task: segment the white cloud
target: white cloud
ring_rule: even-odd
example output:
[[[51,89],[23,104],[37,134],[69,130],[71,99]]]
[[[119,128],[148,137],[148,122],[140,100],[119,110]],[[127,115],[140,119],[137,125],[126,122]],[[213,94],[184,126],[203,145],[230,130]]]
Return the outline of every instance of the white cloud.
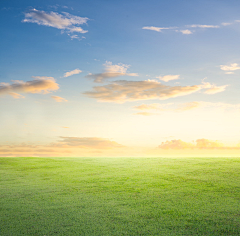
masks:
[[[148,26],[146,27],[142,27],[142,29],[152,30],[153,31],[162,32],[163,29],[172,29],[177,27],[160,27]]]
[[[234,74],[234,72],[225,72],[225,74]]]
[[[226,26],[233,24],[234,23],[230,23],[224,22],[222,23],[221,24],[221,25]]]
[[[106,80],[110,78],[113,78],[121,76],[138,76],[138,74],[136,73],[127,73],[127,69],[131,66],[125,64],[119,63],[115,65],[112,64],[112,62],[106,61],[105,65],[104,63],[105,69],[106,70],[102,73],[95,74],[91,74],[91,73],[86,76],[86,78],[94,79],[94,82],[100,83],[105,81]]]
[[[216,84],[211,84],[208,82],[203,82],[202,88],[207,89],[204,93],[209,94],[214,94],[225,91],[225,90],[228,85],[218,86],[214,85]]]
[[[33,76],[34,80],[28,81],[26,82],[17,80],[13,80],[13,82],[12,84],[6,83],[0,83],[0,95],[3,94],[9,94],[13,96],[15,94],[12,94],[18,92],[27,93],[40,93],[44,94],[48,93],[52,91],[55,91],[59,89],[59,87],[54,78],[53,77],[49,77]],[[17,96],[16,93],[15,96]]]
[[[57,96],[50,96],[57,102],[66,102],[69,101],[61,97]]]
[[[232,63],[234,64],[226,65],[220,65],[221,70],[228,71],[230,71],[239,70],[240,68],[237,63]]]
[[[86,24],[89,19],[86,17],[81,17],[72,15],[66,12],[64,12],[61,14],[54,12],[46,13],[48,12],[37,10],[38,9],[33,9],[26,13],[25,14],[25,19],[21,22],[36,23],[39,25],[42,25],[52,27],[59,29],[64,30],[71,33],[75,32],[80,33],[85,33],[89,32],[87,30],[83,30],[79,25]]]
[[[183,34],[190,35],[188,34],[193,34],[193,32],[187,29],[185,30],[179,30],[179,32],[181,32]]]
[[[73,75],[81,73],[82,71],[78,69],[76,69],[65,73],[64,76],[64,77],[68,77]]]
[[[228,85],[218,86],[213,85],[210,89],[208,89],[203,93],[210,94],[214,94],[225,91],[225,90]]]
[[[173,80],[181,79],[178,77],[181,75],[166,75],[164,76],[159,76],[155,78],[159,78],[157,79],[167,82]]]

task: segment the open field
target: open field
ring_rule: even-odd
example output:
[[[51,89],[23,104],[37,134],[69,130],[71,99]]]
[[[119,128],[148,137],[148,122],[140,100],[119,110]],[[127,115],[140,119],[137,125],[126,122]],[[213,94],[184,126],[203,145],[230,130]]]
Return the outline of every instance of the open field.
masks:
[[[0,158],[0,235],[120,235],[240,235],[240,159],[236,158]]]

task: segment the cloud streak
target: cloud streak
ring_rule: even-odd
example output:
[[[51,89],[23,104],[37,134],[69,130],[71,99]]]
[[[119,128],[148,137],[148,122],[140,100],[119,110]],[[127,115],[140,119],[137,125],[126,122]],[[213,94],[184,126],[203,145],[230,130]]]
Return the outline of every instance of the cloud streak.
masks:
[[[109,139],[100,138],[96,137],[59,137],[62,139],[58,142],[57,146],[65,146],[83,148],[89,148],[102,149],[119,148],[124,147],[124,146],[114,141],[110,141]]]
[[[145,26],[141,29],[148,30],[159,32],[163,32],[163,30],[174,30],[175,32],[179,32],[183,34],[188,35],[192,34],[198,29],[196,28],[207,29],[220,28],[220,25],[213,25],[199,24],[194,24],[190,25],[186,25],[181,27],[163,27],[149,26]],[[222,23],[221,25],[223,26],[227,26],[233,24],[231,23]],[[194,28],[197,29],[193,31],[190,29]]]

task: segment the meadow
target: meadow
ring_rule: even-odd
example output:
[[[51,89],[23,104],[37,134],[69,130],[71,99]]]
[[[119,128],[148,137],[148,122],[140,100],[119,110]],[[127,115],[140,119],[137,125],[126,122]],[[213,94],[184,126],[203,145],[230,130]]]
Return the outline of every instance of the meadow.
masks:
[[[26,158],[0,158],[0,235],[47,235],[173,235],[240,235],[240,158],[234,158]]]

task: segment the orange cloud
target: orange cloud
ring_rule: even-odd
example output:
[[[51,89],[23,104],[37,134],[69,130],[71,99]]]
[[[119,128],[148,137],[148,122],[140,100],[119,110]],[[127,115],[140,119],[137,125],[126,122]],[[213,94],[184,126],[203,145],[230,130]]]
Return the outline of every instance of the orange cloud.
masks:
[[[191,143],[183,142],[183,141],[179,139],[180,140],[174,140],[163,142],[158,147],[162,149],[179,149],[192,148],[195,146]]]
[[[101,149],[116,148],[123,147],[123,145],[116,143],[118,142],[111,141],[107,139],[94,137],[59,137],[63,140],[61,140],[57,143],[58,147],[59,145],[61,146],[62,145],[71,147],[72,146],[83,148],[90,148]]]
[[[69,101],[61,97],[57,96],[50,96],[57,102],[66,102]]]
[[[138,81],[133,81],[119,80],[121,81],[116,81],[104,86],[97,86],[93,88],[93,91],[85,92],[84,94],[89,97],[94,98],[100,101],[110,102],[123,103],[129,101],[145,100],[154,99],[158,99],[163,100],[175,97],[187,95],[198,91],[202,89],[202,85],[184,86],[168,86],[164,85],[159,82],[154,80]]]
[[[155,115],[156,113],[142,112],[137,112],[139,113],[135,113],[135,115],[139,115],[148,116]]]
[[[17,99],[22,98],[26,98],[22,95],[14,92],[9,92],[9,96],[10,94],[13,98]]]
[[[179,111],[185,111],[194,109],[200,107],[202,104],[199,102],[190,102],[188,103],[182,104],[182,106],[179,106],[181,107],[175,110]]]
[[[198,139],[194,142],[196,143],[191,143],[185,142],[179,139],[180,140],[174,140],[163,142],[158,146],[158,148],[163,149],[202,149],[240,149],[240,147],[236,146],[231,147],[225,146],[221,143],[217,141],[213,141],[206,139]]]
[[[13,80],[13,82],[12,84],[4,83],[0,83],[0,95],[3,94],[9,94],[13,96],[17,96],[16,93],[17,92],[28,93],[40,93],[44,94],[48,93],[52,91],[55,91],[59,89],[59,87],[54,78],[52,77],[44,77],[36,76],[34,80],[28,81],[26,82],[17,80]]]

